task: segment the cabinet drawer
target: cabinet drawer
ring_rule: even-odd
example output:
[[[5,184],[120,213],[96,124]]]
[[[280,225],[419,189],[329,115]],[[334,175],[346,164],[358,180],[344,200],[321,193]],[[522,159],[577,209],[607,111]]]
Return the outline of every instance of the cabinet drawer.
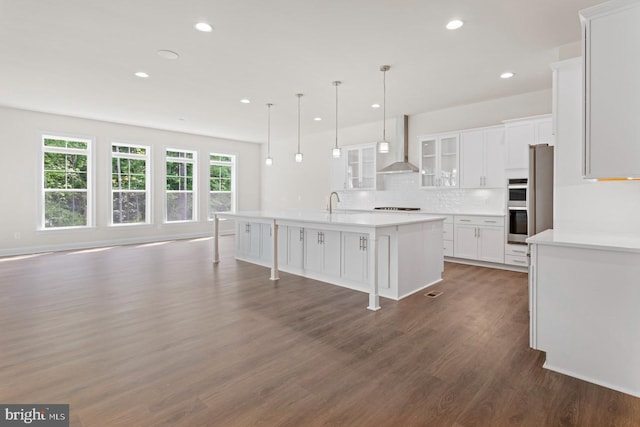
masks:
[[[453,225],[454,224],[449,224],[445,223],[443,227],[443,239],[446,241],[453,241],[454,236]]]
[[[454,256],[453,245],[453,241],[445,240],[443,242],[444,246],[444,250],[443,255],[446,256],[452,257]]]
[[[504,226],[504,216],[471,216],[455,215],[455,224],[468,225],[502,226]]]
[[[510,255],[505,255],[505,264],[524,267],[528,267],[529,265],[529,257],[518,256]]]
[[[528,252],[528,246],[526,245],[518,245],[508,244],[506,245],[505,246],[505,255],[510,255],[518,257],[526,257],[526,256]]]

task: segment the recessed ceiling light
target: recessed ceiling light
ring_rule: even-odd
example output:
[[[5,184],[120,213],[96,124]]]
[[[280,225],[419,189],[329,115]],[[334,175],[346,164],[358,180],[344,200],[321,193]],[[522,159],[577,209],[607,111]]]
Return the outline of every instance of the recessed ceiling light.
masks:
[[[150,75],[145,72],[136,72],[135,75],[136,76],[140,78],[148,78],[149,76]]]
[[[196,24],[195,24],[194,28],[202,32],[210,32],[214,29],[213,28],[210,24],[204,22],[200,22]]]
[[[381,105],[376,103],[375,103],[370,106],[373,108],[380,108]]]
[[[241,99],[240,102],[244,104],[249,104],[251,101],[248,99]]]
[[[173,51],[169,50],[158,50],[157,53],[159,56],[165,59],[174,60],[179,58],[179,54]]]
[[[500,78],[504,79],[508,79],[513,77],[515,74],[512,72],[505,72],[500,75]]]
[[[446,28],[450,30],[455,30],[461,28],[464,24],[464,22],[460,20],[456,19],[455,20],[451,20],[451,21],[447,23]]]
[[[316,117],[312,120],[316,121],[320,121],[323,119],[320,117]]]

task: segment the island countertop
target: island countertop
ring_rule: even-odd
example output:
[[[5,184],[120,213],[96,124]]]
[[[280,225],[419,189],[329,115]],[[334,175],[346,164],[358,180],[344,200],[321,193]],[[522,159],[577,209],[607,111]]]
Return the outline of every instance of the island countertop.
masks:
[[[353,226],[358,227],[379,228],[445,220],[444,216],[421,214],[397,214],[354,212],[335,212],[331,214],[325,211],[307,211],[266,210],[262,211],[241,211],[234,213],[223,213],[217,214],[218,217],[231,219],[235,218],[248,219],[276,220],[318,224],[337,225]]]

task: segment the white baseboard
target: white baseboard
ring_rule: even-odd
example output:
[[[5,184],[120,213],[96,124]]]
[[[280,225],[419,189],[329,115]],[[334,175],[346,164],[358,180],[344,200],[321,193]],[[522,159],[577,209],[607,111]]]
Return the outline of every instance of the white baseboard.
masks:
[[[590,377],[584,375],[578,374],[569,370],[555,366],[545,361],[543,368],[556,372],[598,385],[614,390],[637,397],[640,397],[640,390],[634,390],[624,387],[623,387],[603,381],[597,380]]]
[[[208,237],[212,237],[211,232],[199,232],[197,233],[174,234],[168,235],[159,235],[151,237],[120,239],[85,242],[77,242],[54,245],[34,246],[0,250],[0,257],[25,255],[38,253],[57,252],[61,251],[89,249],[114,246],[118,246],[150,243],[164,241],[188,239]],[[235,230],[230,230],[224,233],[221,229],[220,235],[230,235],[235,234]]]
[[[524,273],[528,273],[528,268],[516,266],[505,264],[466,259],[450,257],[445,256],[444,259],[445,261],[450,262],[461,264],[478,266],[483,267],[499,269]]]

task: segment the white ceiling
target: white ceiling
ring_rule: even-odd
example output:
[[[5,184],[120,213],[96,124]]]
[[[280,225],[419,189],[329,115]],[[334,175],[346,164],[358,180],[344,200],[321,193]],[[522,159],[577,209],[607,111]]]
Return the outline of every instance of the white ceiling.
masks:
[[[272,140],[296,136],[296,93],[302,92],[302,135],[335,128],[334,80],[344,81],[339,90],[341,127],[382,119],[382,110],[369,107],[374,102],[382,103],[382,64],[392,65],[387,75],[387,116],[425,112],[468,103],[544,89],[551,86],[549,63],[557,60],[557,47],[580,40],[579,10],[602,0],[172,0],[0,0],[0,105],[263,143],[266,138],[266,102],[272,102]],[[166,48],[180,53],[180,59],[172,61],[160,58],[155,51]],[[192,26],[199,21],[211,22],[215,30],[209,34],[195,31]],[[458,31],[445,30],[445,24],[454,17],[466,22]],[[505,70],[513,70],[517,76],[507,81],[497,78]],[[134,72],[143,70],[151,75],[148,79],[136,78]],[[240,98],[251,98],[251,105],[240,104]],[[311,120],[321,115],[323,122]]]

